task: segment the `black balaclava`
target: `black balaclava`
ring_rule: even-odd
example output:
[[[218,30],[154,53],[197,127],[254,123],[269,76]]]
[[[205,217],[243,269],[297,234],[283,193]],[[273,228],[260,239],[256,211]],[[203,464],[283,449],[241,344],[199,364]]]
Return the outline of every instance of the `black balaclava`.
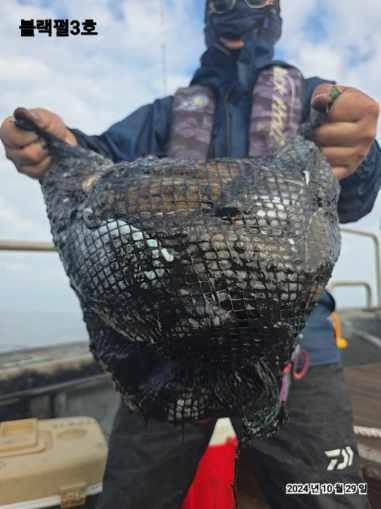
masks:
[[[222,89],[228,86],[233,87],[238,85],[241,89],[248,90],[253,86],[257,75],[257,70],[269,65],[273,60],[275,43],[279,40],[282,30],[282,22],[278,2],[273,6],[269,6],[259,9],[250,8],[244,0],[238,0],[233,9],[222,14],[213,14],[209,15],[207,1],[205,13],[205,38],[207,49],[201,59],[201,67],[196,71],[191,84],[200,84]],[[224,36],[233,39],[241,38],[245,42],[245,46],[242,50],[234,51],[228,50],[219,39]]]

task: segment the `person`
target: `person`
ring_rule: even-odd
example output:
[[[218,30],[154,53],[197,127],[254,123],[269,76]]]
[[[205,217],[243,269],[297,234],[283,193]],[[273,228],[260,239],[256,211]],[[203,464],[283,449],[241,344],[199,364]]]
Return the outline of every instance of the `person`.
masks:
[[[274,61],[274,47],[282,32],[280,0],[207,0],[206,5],[205,26],[206,50],[189,88],[140,108],[99,135],[88,135],[77,129],[68,128],[59,116],[43,108],[31,108],[28,113],[40,127],[73,145],[77,144],[103,154],[116,162],[147,156],[187,155],[198,144],[197,133],[185,129],[177,119],[179,103],[183,104],[183,113],[198,116],[205,137],[198,147],[209,158],[230,156],[237,158],[247,157],[250,152],[251,113],[256,104],[253,89],[265,69],[291,69],[288,63]],[[252,440],[246,451],[253,464],[267,500],[272,508],[293,508],[327,509],[340,506],[357,509],[368,507],[367,497],[353,494],[333,495],[286,494],[286,483],[362,483],[359,456],[353,431],[351,404],[346,389],[333,329],[329,317],[334,308],[333,297],[325,291],[308,320],[300,342],[310,358],[310,368],[305,377],[292,383],[288,400],[289,420],[273,437]],[[146,424],[142,417],[121,403],[114,423],[99,509],[126,508],[174,509],[180,506],[195,474],[199,461],[209,442],[215,422],[211,421],[186,424],[184,431],[168,423],[151,420]],[[381,161],[380,148],[375,140],[379,110],[377,102],[355,88],[335,85],[329,81],[314,77],[303,80],[302,122],[309,121],[313,109],[324,112],[324,120],[313,128],[313,139],[330,163],[341,187],[338,210],[341,223],[358,221],[372,210],[381,184]],[[0,132],[6,155],[15,165],[18,171],[33,178],[41,177],[49,169],[50,159],[48,151],[34,133],[20,131],[11,116],[3,121]],[[239,422],[232,420],[239,438]],[[145,373],[143,369],[140,377],[143,384]]]

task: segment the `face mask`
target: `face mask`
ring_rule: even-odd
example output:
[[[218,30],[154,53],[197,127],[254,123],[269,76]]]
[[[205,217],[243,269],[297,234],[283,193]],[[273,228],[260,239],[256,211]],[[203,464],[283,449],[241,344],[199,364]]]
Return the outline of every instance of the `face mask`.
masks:
[[[259,42],[263,41],[268,45],[274,45],[281,35],[281,21],[279,10],[276,6],[270,5],[260,8],[254,8],[245,0],[235,0],[233,7],[223,11],[219,3],[220,8],[219,13],[215,13],[215,2],[208,3],[206,8],[205,29],[205,33],[206,43],[208,47],[217,47],[222,50],[221,36],[230,39],[242,39],[245,43],[250,45],[257,40]]]

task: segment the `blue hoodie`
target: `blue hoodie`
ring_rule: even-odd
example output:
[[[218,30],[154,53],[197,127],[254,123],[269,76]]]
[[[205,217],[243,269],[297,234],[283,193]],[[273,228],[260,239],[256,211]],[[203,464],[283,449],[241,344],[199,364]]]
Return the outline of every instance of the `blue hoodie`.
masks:
[[[266,10],[268,15],[264,21],[257,17],[254,30],[245,34],[245,51],[238,54],[221,51],[215,31],[206,23],[206,40],[209,47],[201,60],[201,66],[193,78],[192,82],[209,86],[214,90],[216,97],[216,111],[211,144],[209,153],[209,157],[223,157],[228,156],[240,158],[246,157],[248,153],[248,131],[252,106],[252,95],[251,90],[259,70],[273,62],[273,47],[280,34],[281,21],[279,10],[272,8]],[[77,129],[71,129],[80,145],[100,153],[116,162],[133,160],[150,155],[165,157],[171,129],[173,97],[171,96],[156,101],[140,108],[99,135],[89,136]],[[381,150],[376,141],[367,157],[355,174],[341,181],[341,192],[338,209],[341,223],[347,223],[359,220],[371,211],[381,185]],[[310,355],[310,361],[312,366],[339,362],[340,357],[329,316],[334,309],[335,304],[333,298],[325,291],[310,316],[303,334],[302,346]],[[309,119],[312,93],[317,86],[328,81],[315,77],[305,80],[304,101],[304,122]],[[260,37],[261,29],[264,35]]]

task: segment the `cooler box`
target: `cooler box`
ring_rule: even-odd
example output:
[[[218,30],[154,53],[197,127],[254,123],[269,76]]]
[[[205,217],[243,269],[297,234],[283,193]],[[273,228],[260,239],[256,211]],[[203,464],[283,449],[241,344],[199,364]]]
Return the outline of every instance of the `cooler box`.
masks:
[[[102,489],[102,481],[107,452],[107,446],[102,431],[94,419],[83,417],[46,420],[28,419],[0,423],[0,509],[32,509],[51,508],[94,507],[95,500]]]
[[[236,506],[233,486],[235,478],[235,462],[238,443],[233,429],[230,423],[229,419],[223,419],[218,421],[209,446],[199,464],[198,469],[192,484],[182,505],[182,509],[234,509]]]

